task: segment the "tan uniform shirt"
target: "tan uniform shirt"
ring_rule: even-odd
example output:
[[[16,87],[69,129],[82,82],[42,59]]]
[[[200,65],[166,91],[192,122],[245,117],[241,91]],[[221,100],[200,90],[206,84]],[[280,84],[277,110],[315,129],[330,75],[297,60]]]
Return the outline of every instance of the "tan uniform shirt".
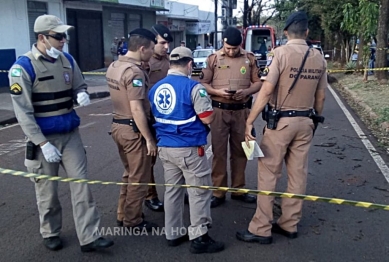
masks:
[[[289,40],[286,45],[277,48],[272,51],[274,55],[271,62],[268,66],[269,71],[266,77],[262,77],[262,79],[268,81],[276,87],[274,96],[271,99],[270,104],[274,107],[276,94],[278,91],[277,108],[278,110],[287,95],[288,91],[297,75],[308,47],[305,40],[296,40]],[[327,86],[327,74],[326,72],[327,64],[325,60],[318,50],[313,48],[311,49],[299,78],[280,110],[300,110],[300,111],[312,109],[315,101],[315,94],[318,89],[325,89]]]
[[[110,92],[111,99],[113,104],[113,117],[116,119],[133,119],[130,105],[130,101],[137,100],[142,100],[147,119],[151,120],[150,105],[147,96],[150,87],[147,72],[144,71],[142,63],[126,56],[120,56],[118,60],[110,65],[107,71],[106,77]]]
[[[257,66],[255,57],[253,53],[245,51],[244,49],[240,49],[240,53],[235,57],[230,57],[221,50],[217,51],[216,53],[209,56],[206,61],[206,68],[203,68],[202,72],[200,75],[200,82],[203,83],[209,84],[216,89],[228,89],[232,88],[236,90],[249,88],[252,83],[261,81],[258,75],[259,69]],[[212,99],[223,103],[242,103],[247,101],[239,101],[229,100],[221,97],[211,96]]]
[[[147,64],[146,67],[148,66],[149,74],[150,87],[154,86],[157,82],[166,77],[170,66],[168,57],[166,56],[161,57],[157,55],[153,55],[150,60]]]

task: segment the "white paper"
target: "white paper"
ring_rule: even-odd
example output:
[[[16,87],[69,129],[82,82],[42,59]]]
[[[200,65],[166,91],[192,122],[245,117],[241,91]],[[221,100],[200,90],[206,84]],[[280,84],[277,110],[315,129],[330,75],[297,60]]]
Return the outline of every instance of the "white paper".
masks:
[[[264,155],[256,141],[252,140],[249,142],[250,147],[247,146],[245,141],[243,142],[242,143],[242,147],[245,153],[248,160],[253,160],[253,158],[264,157]]]

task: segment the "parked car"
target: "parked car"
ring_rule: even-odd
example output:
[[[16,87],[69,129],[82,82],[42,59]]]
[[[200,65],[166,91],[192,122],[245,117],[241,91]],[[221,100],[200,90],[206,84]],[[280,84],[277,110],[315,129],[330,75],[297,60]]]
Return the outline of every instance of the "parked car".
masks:
[[[215,49],[199,49],[193,51],[194,64],[193,65],[193,72],[198,73],[206,66],[205,63],[206,60],[208,56],[214,53],[215,53]]]

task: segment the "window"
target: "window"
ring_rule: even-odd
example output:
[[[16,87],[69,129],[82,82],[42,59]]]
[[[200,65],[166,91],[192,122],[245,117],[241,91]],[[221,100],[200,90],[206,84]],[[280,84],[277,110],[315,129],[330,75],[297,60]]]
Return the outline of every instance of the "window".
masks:
[[[212,50],[204,50],[200,51],[194,51],[193,57],[195,58],[208,57],[211,53],[212,55]]]
[[[36,39],[34,31],[34,24],[37,17],[41,15],[47,14],[47,3],[45,2],[31,1],[27,1],[28,13],[29,32],[30,38],[30,45],[32,46],[36,41]]]

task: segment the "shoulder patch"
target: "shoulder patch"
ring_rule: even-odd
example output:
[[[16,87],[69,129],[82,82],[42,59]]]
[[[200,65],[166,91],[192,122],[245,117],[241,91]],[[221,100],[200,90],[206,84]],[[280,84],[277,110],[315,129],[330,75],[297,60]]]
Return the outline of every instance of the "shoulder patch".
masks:
[[[18,95],[22,94],[22,87],[17,83],[13,83],[15,84],[11,85],[10,89],[10,93],[14,95]]]
[[[142,87],[143,85],[143,80],[141,79],[135,79],[132,81],[133,87]]]
[[[200,89],[199,91],[200,97],[206,97],[208,95],[206,89],[202,88],[204,89]]]
[[[13,68],[11,71],[11,77],[20,77],[22,74],[22,69],[20,68]]]

